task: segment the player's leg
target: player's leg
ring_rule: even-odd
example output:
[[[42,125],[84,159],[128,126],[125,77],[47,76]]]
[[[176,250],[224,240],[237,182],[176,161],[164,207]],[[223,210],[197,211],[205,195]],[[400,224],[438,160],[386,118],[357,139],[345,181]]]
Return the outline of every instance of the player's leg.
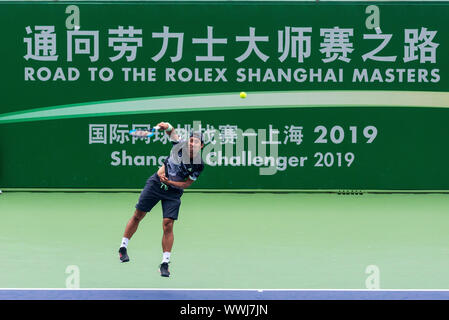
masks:
[[[127,250],[128,242],[136,231],[140,222],[145,216],[147,212],[143,211],[140,210],[136,208],[135,212],[126,225],[122,240],[121,245],[119,249],[119,257],[121,262],[127,262],[129,261],[129,257],[127,253]]]
[[[174,235],[173,228],[175,220],[177,220],[179,212],[180,202],[181,204],[180,198],[174,198],[172,199],[166,199],[162,200],[163,215],[162,228],[163,226],[162,247],[163,254],[162,261],[160,267],[161,276],[167,277],[171,274],[168,269],[168,265],[170,262],[170,258],[173,245],[174,241]]]
[[[167,253],[169,254],[171,252],[174,240],[173,228],[174,224],[174,220],[170,218],[164,218],[162,224],[163,224],[163,228],[162,247],[163,253]],[[161,262],[169,262],[169,256],[165,257],[163,257],[163,261]]]
[[[133,216],[131,217],[126,226],[125,229],[123,237],[126,239],[126,244],[127,246],[127,242],[133,235],[137,230],[138,226],[140,222],[145,216],[147,212],[142,211],[138,209],[136,209]]]
[[[128,242],[136,231],[140,222],[145,216],[147,212],[150,212],[153,207],[157,204],[160,199],[160,194],[159,196],[157,192],[158,190],[154,188],[154,182],[148,179],[146,186],[142,191],[140,195],[138,203],[136,205],[136,209],[133,215],[126,225],[122,240],[121,245],[119,249],[119,257],[121,262],[128,262],[129,258],[127,252]]]
[[[163,254],[162,261],[160,267],[160,272],[162,277],[168,277],[170,274],[168,267],[170,260],[171,251],[173,246],[174,239],[173,228],[174,224],[174,220],[170,218],[163,218],[162,225],[163,229],[162,244],[162,250]]]

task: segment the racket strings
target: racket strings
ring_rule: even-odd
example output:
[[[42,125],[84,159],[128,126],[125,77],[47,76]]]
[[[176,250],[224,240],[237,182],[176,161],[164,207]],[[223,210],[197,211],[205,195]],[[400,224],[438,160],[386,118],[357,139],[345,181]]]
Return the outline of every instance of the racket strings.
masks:
[[[159,128],[158,125],[150,130],[140,129],[134,129],[129,131],[129,134],[132,136],[140,138],[145,138],[152,137],[156,132]]]

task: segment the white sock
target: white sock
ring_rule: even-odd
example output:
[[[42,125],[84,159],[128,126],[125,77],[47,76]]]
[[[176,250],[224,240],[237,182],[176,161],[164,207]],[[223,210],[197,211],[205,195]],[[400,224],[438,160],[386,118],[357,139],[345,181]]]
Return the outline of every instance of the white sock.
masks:
[[[163,256],[162,263],[168,262],[166,263],[168,263],[170,259],[170,254],[172,253],[168,252],[163,252]]]
[[[119,247],[123,247],[127,248],[129,239],[125,237],[123,237],[122,239],[121,246]]]

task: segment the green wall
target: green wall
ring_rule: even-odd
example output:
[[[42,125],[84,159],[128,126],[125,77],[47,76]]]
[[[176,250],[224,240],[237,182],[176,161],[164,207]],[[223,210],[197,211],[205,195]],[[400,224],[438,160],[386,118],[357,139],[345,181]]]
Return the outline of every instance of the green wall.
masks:
[[[0,188],[140,188],[157,167],[153,160],[169,154],[170,144],[160,135],[148,143],[131,139],[125,132],[134,126],[168,121],[176,127],[185,128],[199,122],[204,129],[217,129],[221,135],[216,146],[233,141],[235,129],[253,129],[262,140],[269,141],[269,129],[278,130],[278,171],[264,176],[256,164],[248,165],[235,149],[229,164],[211,162],[192,188],[209,189],[354,189],[381,190],[449,190],[449,184],[449,76],[449,3],[435,2],[232,2],[115,2],[111,3],[79,2],[48,3],[0,2],[0,27],[2,31],[2,45],[0,49],[1,90],[0,113]],[[257,49],[245,57],[251,28],[255,31]],[[163,27],[170,33],[166,54],[158,56],[163,46]],[[139,44],[133,57],[131,49],[119,58],[118,47]],[[133,36],[116,34],[120,25],[125,30],[142,30]],[[181,36],[183,41],[180,53],[176,36]],[[239,97],[240,91],[248,92],[246,100]],[[80,30],[74,30],[72,25],[80,23]],[[79,23],[75,15],[79,8]]]

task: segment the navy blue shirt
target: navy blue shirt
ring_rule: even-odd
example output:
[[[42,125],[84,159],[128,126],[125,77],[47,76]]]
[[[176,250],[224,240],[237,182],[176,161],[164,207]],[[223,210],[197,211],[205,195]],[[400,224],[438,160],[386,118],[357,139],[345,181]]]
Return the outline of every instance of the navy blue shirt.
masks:
[[[177,141],[172,141],[173,147],[169,157],[164,161],[165,169],[165,174],[169,180],[174,181],[182,182],[189,178],[195,181],[200,175],[204,168],[204,163],[199,152],[197,158],[191,159],[189,155],[187,141],[183,140]],[[187,154],[183,155],[183,150]],[[181,189],[176,187],[172,186],[174,188]]]

